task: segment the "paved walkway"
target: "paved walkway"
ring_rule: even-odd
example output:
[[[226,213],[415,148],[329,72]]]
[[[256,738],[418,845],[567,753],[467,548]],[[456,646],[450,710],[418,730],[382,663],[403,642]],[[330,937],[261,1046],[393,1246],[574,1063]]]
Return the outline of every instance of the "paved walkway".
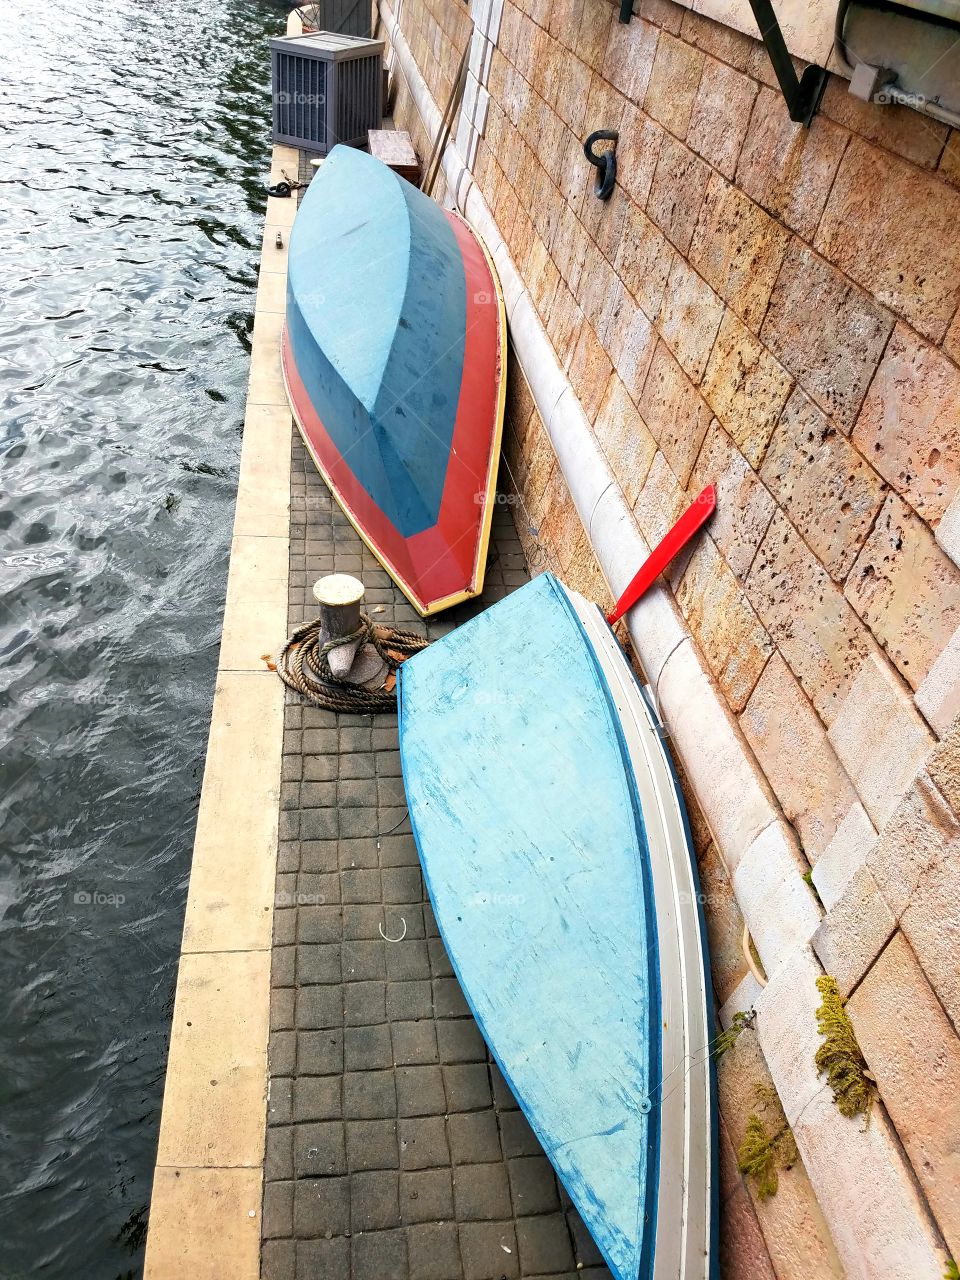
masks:
[[[336,716],[287,695],[271,1007],[270,1080],[262,1257],[264,1280],[496,1280],[523,1276],[569,1280],[609,1275],[488,1053],[454,977],[425,894],[404,800],[395,716]],[[342,516],[296,435],[293,444],[289,626],[313,615],[311,585],[323,572],[349,572],[363,578],[378,621],[415,628],[424,626]],[[433,639],[527,580],[521,549],[507,506],[496,510],[484,596],[427,624]]]

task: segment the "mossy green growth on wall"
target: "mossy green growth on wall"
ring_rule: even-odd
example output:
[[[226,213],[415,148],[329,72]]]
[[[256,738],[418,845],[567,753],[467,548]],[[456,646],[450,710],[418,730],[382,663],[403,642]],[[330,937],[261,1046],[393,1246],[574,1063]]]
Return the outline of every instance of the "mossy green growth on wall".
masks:
[[[944,1280],[960,1280],[960,1269],[955,1261],[952,1258],[948,1263],[944,1275]]]
[[[713,1055],[715,1059],[719,1059],[723,1054],[733,1047],[742,1031],[752,1024],[755,1019],[755,1014],[752,1010],[748,1012],[738,1012],[733,1015],[730,1027],[721,1031],[714,1040]]]
[[[826,1074],[836,1106],[844,1116],[851,1118],[859,1114],[868,1116],[873,1100],[874,1092],[853,1026],[847,1013],[835,979],[828,975],[823,975],[815,981],[823,1000],[816,1012],[818,1030],[824,1041],[814,1056],[818,1074]]]
[[[798,1155],[792,1132],[787,1126],[777,1134],[771,1136],[759,1115],[752,1113],[748,1119],[745,1134],[737,1153],[738,1169],[752,1180],[760,1200],[768,1199],[777,1193],[779,1182],[779,1169],[792,1167]]]

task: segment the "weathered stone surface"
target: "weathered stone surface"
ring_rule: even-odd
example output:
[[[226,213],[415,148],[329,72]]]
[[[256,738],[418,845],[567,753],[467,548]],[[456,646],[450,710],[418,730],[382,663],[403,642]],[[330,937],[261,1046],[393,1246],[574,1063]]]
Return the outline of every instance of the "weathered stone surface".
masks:
[[[960,241],[954,232],[960,220],[960,194],[923,172],[855,137],[844,155],[815,240],[816,248],[882,302],[911,322],[922,333],[936,342],[942,339],[960,301]]]
[[[662,341],[655,351],[638,407],[640,412],[682,486],[686,485],[712,416],[710,409]]]
[[[848,138],[848,134],[821,114],[816,115],[809,128],[790,120],[784,96],[779,91],[761,88],[737,168],[736,178],[738,186],[759,204],[807,240],[812,240],[824,208]]]
[[[773,649],[770,638],[758,619],[743,590],[708,536],[702,535],[677,592],[678,603],[728,703],[736,713],[742,709],[751,693]]]
[[[918,688],[960,624],[960,572],[938,547],[930,530],[895,493],[889,495],[846,581],[845,594],[913,688]]]
[[[723,1004],[748,971],[741,947],[743,920],[735,898],[731,882],[715,844],[711,841],[698,860],[703,907],[707,930],[712,979],[717,1003]]]
[[[827,1089],[821,1089],[794,1125],[794,1133],[803,1162],[816,1188],[847,1276],[892,1280],[917,1280],[921,1276],[939,1280],[946,1268],[946,1257],[939,1235],[915,1186],[915,1175],[902,1154],[902,1149],[884,1108],[875,1106],[868,1125],[840,1116]]]
[[[854,428],[853,439],[862,453],[927,522],[934,522],[944,515],[960,484],[960,371],[936,349],[919,338],[903,324],[897,324]]]
[[[960,566],[960,493],[950,504],[937,526],[935,532],[937,542],[954,563]]]
[[[839,901],[850,878],[867,860],[871,850],[877,839],[877,833],[861,803],[857,800],[850,808],[838,826],[834,835],[813,869],[812,879],[822,903],[828,911]]]
[[[829,743],[824,726],[781,656],[774,652],[740,718],[740,724],[787,816],[796,828],[811,864],[823,854],[856,798],[853,787]]]
[[[900,917],[932,870],[950,857],[960,835],[957,819],[928,775],[921,775],[900,802],[878,840],[868,851],[867,861],[884,896],[895,916]]]
[[[719,1248],[721,1273],[725,1280],[777,1280],[751,1200],[744,1186],[740,1185],[733,1191],[724,1204],[720,1220],[720,1233]]]
[[[642,487],[657,449],[656,443],[629,396],[621,379],[615,373],[609,381],[605,397],[594,425],[595,433],[614,475],[629,506],[633,508]]]
[[[734,887],[740,907],[766,974],[772,980],[783,967],[790,965],[798,952],[803,952],[820,920],[819,904],[803,877],[808,870],[808,864],[799,851],[793,831],[782,822],[771,822],[744,852],[733,870]]]
[[[579,340],[569,370],[570,380],[588,418],[591,423],[596,419],[612,370],[610,359],[588,321],[582,327]]]
[[[682,254],[687,255],[700,210],[710,171],[706,163],[667,133],[663,139],[647,205],[647,211],[650,217]]]
[[[799,947],[754,998],[753,1005],[757,1013],[756,1028],[762,1051],[788,1121],[793,1127],[804,1113],[814,1096],[822,1090],[823,1082],[817,1075],[814,1058],[821,1041],[817,1029],[815,1011],[821,1000],[815,983],[823,971],[811,948]]]
[[[930,671],[916,692],[915,703],[937,735],[941,737],[945,735],[960,712],[960,630],[958,630],[932,666]]]
[[[960,814],[960,720],[955,720],[943,740],[936,748],[928,761],[927,770],[932,780],[950,805],[955,813]]]
[[[960,848],[955,844],[948,849],[946,856],[932,867],[922,879],[909,905],[900,918],[901,927],[956,1031],[960,1034],[960,966],[956,963],[960,945],[960,913],[956,910],[960,897]]]
[[[662,337],[685,372],[694,383],[701,382],[724,310],[724,304],[705,281],[678,255],[674,261],[666,287],[664,304],[659,317],[658,326]]]
[[[717,174],[711,174],[696,229],[690,245],[689,260],[720,296],[724,298],[754,333],[759,332],[789,240],[789,233],[740,191]]]
[[[761,339],[796,378],[809,395],[846,434],[850,432],[893,325],[892,317],[803,245],[796,242],[789,247],[761,331]]]
[[[686,504],[686,495],[662,453],[658,452],[654,458],[645,481],[633,510],[636,521],[649,547],[655,546],[663,537],[681,513]]]
[[[662,233],[639,207],[631,205],[626,212],[622,233],[621,245],[614,264],[622,280],[651,322],[656,320],[662,304],[667,281],[675,253]]]
[[[709,532],[736,577],[741,581],[745,579],[775,509],[775,502],[758,477],[718,422],[714,420],[710,426],[691,478],[691,489],[698,492],[705,484],[714,484],[718,504],[709,524]]]
[[[830,725],[863,661],[872,648],[871,638],[846,600],[783,515],[776,512],[746,581],[747,592],[760,618],[826,724]]]
[[[833,1280],[843,1275],[829,1232],[802,1163],[797,1159],[791,1167],[778,1168],[778,1189],[776,1195],[764,1201],[757,1196],[750,1183],[746,1183],[776,1275],[784,1277],[802,1277],[806,1280]],[[787,1123],[760,1048],[756,1032],[749,1028],[739,1036],[734,1047],[723,1054],[718,1063],[718,1090],[720,1109],[729,1135],[727,1139],[733,1148],[742,1141],[750,1114],[758,1114],[770,1135],[780,1133]],[[735,1185],[741,1185],[738,1173]]]
[[[617,321],[610,326],[609,334],[604,340],[608,355],[628,394],[635,404],[639,401],[653,355],[657,345],[657,334],[644,312],[629,294],[624,293]]]
[[[759,467],[771,435],[793,385],[793,378],[728,308],[722,320],[702,385],[703,394],[722,425],[737,443],[748,462],[755,468]]]
[[[759,474],[830,575],[838,582],[845,577],[869,532],[887,490],[876,473],[799,388],[794,389],[771,439]]]
[[[849,92],[849,81],[839,76],[830,76],[820,106],[820,113],[854,133],[925,168],[935,169],[950,128],[911,108],[887,104],[879,111],[874,104],[865,102]]]
[[[868,867],[862,866],[851,877],[841,897],[821,922],[812,938],[812,945],[826,972],[836,979],[841,995],[848,996],[894,932],[896,921]]]
[[[705,58],[700,51],[666,33],[661,32],[646,93],[642,101],[644,111],[682,141],[686,136]]]
[[[726,64],[708,56],[704,65],[687,135],[687,144],[728,179],[732,180],[746,133],[757,92],[756,82]]]
[[[934,1213],[954,1256],[960,1253],[960,1043],[903,935],[897,932],[847,1005],[861,1048],[877,1082],[880,1094],[914,1167]]]
[[[624,106],[619,141],[617,146],[618,168],[617,184],[635,204],[645,208],[655,172],[664,133],[663,127],[647,116],[635,105],[633,100],[628,100]]]
[[[625,24],[615,22],[611,24],[603,65],[603,76],[624,95],[628,102],[641,103],[646,92],[654,62],[659,34],[658,28],[642,21],[636,21]]]
[[[935,742],[899,678],[882,656],[874,653],[865,660],[839,709],[827,735],[855,784],[866,809],[877,827],[881,829],[922,767]]]

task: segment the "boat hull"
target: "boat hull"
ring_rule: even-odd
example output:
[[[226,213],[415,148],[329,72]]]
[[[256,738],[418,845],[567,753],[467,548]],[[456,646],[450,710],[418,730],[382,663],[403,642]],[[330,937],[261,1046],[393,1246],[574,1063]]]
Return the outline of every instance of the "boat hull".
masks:
[[[400,672],[401,758],[411,820],[437,921],[466,997],[498,1065],[617,1280],[708,1280],[716,1268],[715,1098],[709,1044],[713,1023],[697,876],[681,801],[656,722],[621,650],[596,608],[546,573],[409,661]]]
[[[505,387],[505,319],[498,281],[485,248],[462,218],[441,208],[376,159],[354,149],[336,147],[322,165],[301,204],[290,241],[286,322],[282,340],[283,375],[294,416],[314,461],[351,522],[421,615],[429,615],[479,593],[483,584],[501,438]]]

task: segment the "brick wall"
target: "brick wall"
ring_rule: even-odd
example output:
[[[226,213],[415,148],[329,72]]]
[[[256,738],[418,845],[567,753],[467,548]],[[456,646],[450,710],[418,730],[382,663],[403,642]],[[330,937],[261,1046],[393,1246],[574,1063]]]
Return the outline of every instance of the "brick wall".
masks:
[[[641,532],[652,544],[707,481],[718,486],[718,511],[697,549],[669,575],[676,602],[802,847],[825,914],[812,945],[843,990],[880,1094],[882,1123],[892,1122],[947,1252],[960,1256],[960,727],[960,332],[960,136],[916,112],[863,105],[833,76],[810,131],[791,124],[760,43],[666,0],[643,0],[630,26],[621,26],[610,0],[506,0],[487,83],[491,98],[474,174]],[[752,1093],[770,1082],[759,1046],[748,1036],[721,1063],[725,1264],[729,1275],[794,1277],[844,1274],[802,1164],[784,1176],[778,1196],[762,1204],[738,1176],[731,1153],[741,1138]],[[509,495],[528,557],[604,603],[608,593],[522,373],[512,362],[505,441]],[[405,0],[400,23],[441,109],[469,32],[460,0]],[[741,919],[726,870],[704,824],[694,821],[706,893],[717,997],[722,1004],[745,976]],[[596,201],[581,139],[594,128],[618,128],[618,183],[608,204]],[[409,95],[397,76],[397,118],[430,150]]]

